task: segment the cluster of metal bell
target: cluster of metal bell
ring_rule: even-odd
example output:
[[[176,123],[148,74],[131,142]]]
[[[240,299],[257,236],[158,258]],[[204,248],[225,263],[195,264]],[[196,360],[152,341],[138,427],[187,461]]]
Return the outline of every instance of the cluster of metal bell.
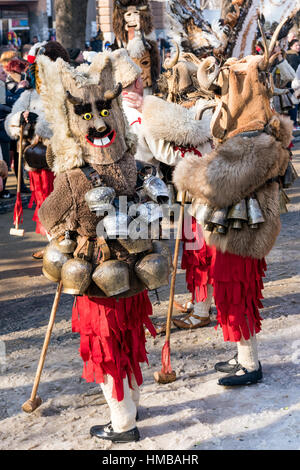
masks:
[[[43,260],[43,274],[50,280],[56,282],[62,281],[64,293],[75,295],[84,295],[91,284],[92,280],[107,297],[117,296],[130,290],[130,276],[128,264],[125,262],[117,260],[108,260],[99,265],[93,270],[92,264],[88,261],[79,257],[73,257],[71,250],[75,250],[75,247],[69,247],[70,252],[65,252],[66,248],[63,243],[54,240],[49,243],[45,250]],[[170,272],[172,271],[172,264],[171,253],[167,244],[156,239],[151,245],[151,251],[140,259],[135,265],[134,269],[136,276],[140,279],[147,289],[152,290],[164,285],[168,285]]]
[[[161,179],[151,176],[145,179],[144,190],[152,200],[138,206],[136,220],[118,209],[111,214],[103,218],[103,223],[108,239],[115,239],[131,254],[141,255],[134,267],[134,272],[147,289],[152,290],[164,285],[168,285],[169,277],[172,267],[171,254],[167,245],[158,240],[153,241],[149,238],[148,229],[150,224],[161,219],[163,215],[158,201],[164,201],[168,194],[167,188]],[[130,273],[128,264],[122,261],[110,259],[104,261],[93,270],[92,264],[81,257],[72,257],[77,244],[71,239],[67,232],[64,240],[60,242],[53,240],[46,249],[43,260],[43,273],[49,279],[56,282],[63,281],[63,292],[75,295],[84,295],[92,281],[96,284],[106,297],[118,296],[130,290]],[[116,195],[113,188],[103,187],[92,188],[84,197],[91,211],[95,212],[108,210],[108,205],[113,203]],[[144,232],[136,239],[136,235],[142,225],[144,228]],[[153,226],[159,227],[159,223]]]
[[[287,112],[294,107],[296,103],[295,100],[290,92],[278,95],[274,95],[272,99],[273,99],[273,106],[276,111],[282,114]]]
[[[230,207],[219,209],[213,209],[206,205],[202,205],[197,208],[196,217],[197,221],[208,231],[220,234],[226,234],[229,227],[240,231],[245,223],[252,229],[257,229],[261,223],[265,221],[258,201],[256,197],[249,197]]]

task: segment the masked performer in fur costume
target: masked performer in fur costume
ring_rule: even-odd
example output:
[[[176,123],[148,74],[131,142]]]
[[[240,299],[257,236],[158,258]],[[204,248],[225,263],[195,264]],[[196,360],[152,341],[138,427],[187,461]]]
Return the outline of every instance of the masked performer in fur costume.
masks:
[[[46,250],[43,265],[44,274],[51,280],[62,280],[64,292],[77,295],[73,309],[72,329],[80,334],[80,353],[84,363],[83,377],[89,382],[96,380],[101,385],[111,412],[111,421],[108,425],[91,427],[91,436],[118,442],[138,441],[139,437],[136,421],[139,389],[143,379],[139,363],[147,361],[144,326],[155,336],[155,331],[149,318],[153,310],[146,291],[168,283],[170,264],[162,245],[148,238],[148,212],[143,210],[143,219],[147,229],[145,238],[135,238],[128,234],[137,221],[131,209],[136,194],[137,174],[134,157],[136,140],[130,130],[122,110],[120,96],[122,85],[114,82],[112,62],[112,54],[102,53],[96,56],[91,65],[83,64],[74,70],[60,59],[54,63],[42,56],[38,61],[42,82],[42,97],[47,118],[51,122],[53,134],[48,151],[48,160],[56,176],[53,191],[43,204],[39,212],[41,221],[54,239]],[[121,206],[126,196],[131,214]],[[159,209],[159,205],[152,202],[142,208],[150,208]],[[101,231],[102,223],[106,232]],[[61,271],[56,271],[60,263]],[[105,210],[109,213],[103,218]]]
[[[53,41],[38,43],[31,49],[28,58],[31,64],[29,68],[28,77],[31,88],[23,93],[14,105],[11,112],[7,117],[5,123],[5,130],[12,139],[18,139],[20,135],[20,127],[24,126],[24,156],[30,179],[30,186],[32,193],[32,197],[29,206],[30,208],[34,202],[36,206],[33,219],[36,223],[36,233],[43,235],[47,235],[38,217],[38,211],[44,201],[53,189],[54,174],[49,168],[46,161],[46,147],[48,142],[52,135],[49,125],[45,118],[43,107],[40,96],[40,81],[37,65],[35,61],[38,53],[42,53],[54,61],[60,56],[67,61],[69,60],[67,51],[57,42]],[[44,251],[40,251],[33,254],[33,257],[37,259],[42,258]]]
[[[157,45],[156,36],[153,27],[153,19],[150,5],[148,0],[115,0],[113,14],[113,28],[116,38],[115,47],[127,49],[130,56],[137,65],[141,68],[145,94],[150,94],[156,90],[156,84],[160,71],[160,57]]]
[[[272,95],[267,50],[264,57],[250,56],[240,60],[232,58],[225,62],[218,77],[216,84],[219,88],[219,96],[218,105],[213,117],[211,127],[217,146],[211,153],[201,158],[192,157],[179,163],[174,174],[174,180],[179,190],[187,190],[204,205],[198,207],[204,209],[205,237],[207,244],[216,249],[212,264],[215,303],[217,308],[217,320],[223,330],[224,340],[237,342],[239,354],[229,361],[216,364],[215,369],[229,374],[219,380],[219,385],[241,385],[255,383],[262,378],[262,369],[257,355],[256,334],[261,330],[261,320],[259,310],[261,303],[262,278],[266,269],[265,258],[274,244],[280,229],[280,213],[279,192],[280,178],[286,171],[289,161],[288,147],[291,140],[292,124],[289,118],[277,114],[270,108],[270,99]]]
[[[199,99],[200,91],[193,84],[197,84],[197,72],[200,61],[195,64],[182,59],[174,58],[165,65],[174,67],[168,83],[173,83],[172,77],[181,77],[177,81],[176,93],[174,93],[174,86],[170,85],[173,91],[169,94],[175,101],[187,91],[189,97],[193,96],[193,103],[198,103],[192,108],[188,109],[152,96],[143,98],[143,94],[140,85],[140,70],[133,62],[124,48],[113,52],[117,66],[115,72],[117,81],[121,81],[123,85],[123,106],[131,126],[139,137],[137,153],[135,157],[139,160],[155,165],[160,172],[162,163],[167,168],[173,168],[184,156],[204,154],[211,151],[210,136],[210,123],[211,113],[206,110],[201,121],[194,119],[207,104],[207,100]],[[187,233],[193,225],[193,232],[188,235],[184,243],[184,247],[188,246],[194,249],[184,250],[182,266],[186,271],[187,286],[192,295],[192,302],[182,306],[175,301],[174,307],[185,313],[189,310],[188,314],[182,319],[173,319],[177,327],[189,329],[208,325],[210,321],[209,313],[212,297],[212,289],[209,272],[210,248],[205,245],[200,226],[197,226],[195,219],[190,217],[187,223]],[[165,327],[162,325],[157,327],[157,332],[164,333]],[[202,95],[210,94],[202,88]],[[192,236],[196,231],[194,243],[192,243]],[[195,310],[192,314],[193,302],[195,302]],[[189,101],[189,106],[191,106],[192,97]],[[165,125],[167,115],[168,125]]]

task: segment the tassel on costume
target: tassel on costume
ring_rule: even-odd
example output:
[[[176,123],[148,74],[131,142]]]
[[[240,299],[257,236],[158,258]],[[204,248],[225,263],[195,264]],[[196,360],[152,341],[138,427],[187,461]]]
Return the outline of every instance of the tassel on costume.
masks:
[[[106,374],[112,376],[114,381],[113,397],[122,402],[124,396],[123,379],[127,378],[131,387],[132,373],[138,386],[142,385],[143,379],[139,363],[148,362],[145,345],[146,341],[144,328],[145,326],[154,337],[156,332],[149,317],[152,313],[152,306],[146,291],[128,298],[122,298],[117,300],[113,298],[90,298],[86,296],[78,297],[73,307],[72,322],[72,331],[80,333],[80,354],[84,362],[83,378],[88,382],[104,383]]]
[[[224,340],[236,342],[240,341],[242,336],[247,340],[261,329],[261,318],[258,309],[263,307],[261,302],[263,285],[262,278],[267,267],[264,259],[259,260],[249,257],[243,257],[233,254],[227,252],[223,253],[217,250],[212,269],[212,273],[214,282],[214,295],[217,312],[217,323],[222,327]]]
[[[215,252],[215,248],[207,245],[204,240],[201,225],[197,223],[196,219],[192,216],[191,221],[191,229],[193,237],[192,239],[183,231],[182,242],[183,240],[183,250],[181,264],[181,268],[186,271],[186,279],[187,287],[192,296],[192,301],[201,302],[205,301],[207,297],[207,284],[212,284],[211,267],[211,262]],[[188,244],[194,244],[200,248],[197,249],[187,249]]]
[[[14,219],[13,217],[14,224],[15,226],[18,222],[18,225],[23,223],[23,209],[22,205],[21,194],[19,193],[17,193],[16,202],[15,201],[14,212]]]

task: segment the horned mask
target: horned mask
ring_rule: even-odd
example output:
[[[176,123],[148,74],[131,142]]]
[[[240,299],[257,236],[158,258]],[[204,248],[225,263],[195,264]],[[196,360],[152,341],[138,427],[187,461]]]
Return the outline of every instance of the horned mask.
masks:
[[[108,53],[99,53],[95,58],[90,66],[85,64],[75,69],[60,59],[53,63],[46,57],[40,57],[39,62],[39,68],[41,79],[41,94],[47,119],[51,125],[53,132],[53,137],[50,143],[58,167],[53,170],[60,171],[84,165],[86,163],[108,165],[121,159],[126,151],[130,148],[130,136],[121,106],[119,96],[122,90],[121,84],[114,84],[111,58]]]

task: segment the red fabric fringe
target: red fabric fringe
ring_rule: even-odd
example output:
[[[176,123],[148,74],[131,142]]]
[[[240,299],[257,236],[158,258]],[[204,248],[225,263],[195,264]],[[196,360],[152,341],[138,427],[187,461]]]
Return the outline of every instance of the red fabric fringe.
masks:
[[[104,383],[104,374],[110,374],[114,378],[113,397],[120,401],[124,399],[123,380],[127,375],[131,387],[131,374],[133,373],[138,385],[142,384],[143,380],[140,366],[141,362],[148,362],[145,345],[146,341],[144,327],[148,329],[152,336],[156,336],[156,332],[149,317],[152,313],[152,306],[146,291],[131,297],[117,300],[112,298],[107,299],[83,297],[77,297],[74,303],[72,315],[72,331],[80,333],[80,354],[85,364],[82,377],[88,382]]]
[[[170,342],[168,341],[166,341],[162,349],[161,357],[162,367],[161,372],[165,373],[166,374],[173,372],[172,371],[170,356]]]
[[[212,262],[212,274],[214,282],[214,296],[217,309],[217,322],[222,327],[224,340],[236,342],[240,340],[242,335],[247,341],[254,332],[258,333],[261,329],[261,319],[258,308],[264,307],[260,301],[263,297],[262,292],[263,286],[262,277],[264,277],[267,267],[264,259],[260,260],[249,257],[243,257],[225,252],[224,254],[217,250]]]
[[[52,171],[46,169],[42,169],[29,172],[30,182],[30,188],[32,192],[30,201],[28,207],[31,208],[35,202],[36,206],[35,211],[32,220],[36,222],[36,233],[40,233],[42,235],[46,235],[46,231],[40,222],[38,216],[38,212],[41,206],[44,201],[49,195],[53,190],[54,174]]]
[[[16,202],[15,201],[14,212],[14,216],[13,220],[15,226],[17,223],[19,225],[23,223],[23,209],[22,205],[21,194],[19,193],[17,193]]]
[[[182,269],[186,270],[186,281],[188,290],[192,293],[192,300],[198,302],[205,301],[207,297],[207,283],[212,284],[211,267],[211,263],[212,257],[216,249],[207,245],[204,240],[201,225],[199,225],[194,217],[187,217],[184,224],[182,237],[183,245],[183,251],[181,265]],[[194,244],[199,248],[189,249],[189,244]]]

